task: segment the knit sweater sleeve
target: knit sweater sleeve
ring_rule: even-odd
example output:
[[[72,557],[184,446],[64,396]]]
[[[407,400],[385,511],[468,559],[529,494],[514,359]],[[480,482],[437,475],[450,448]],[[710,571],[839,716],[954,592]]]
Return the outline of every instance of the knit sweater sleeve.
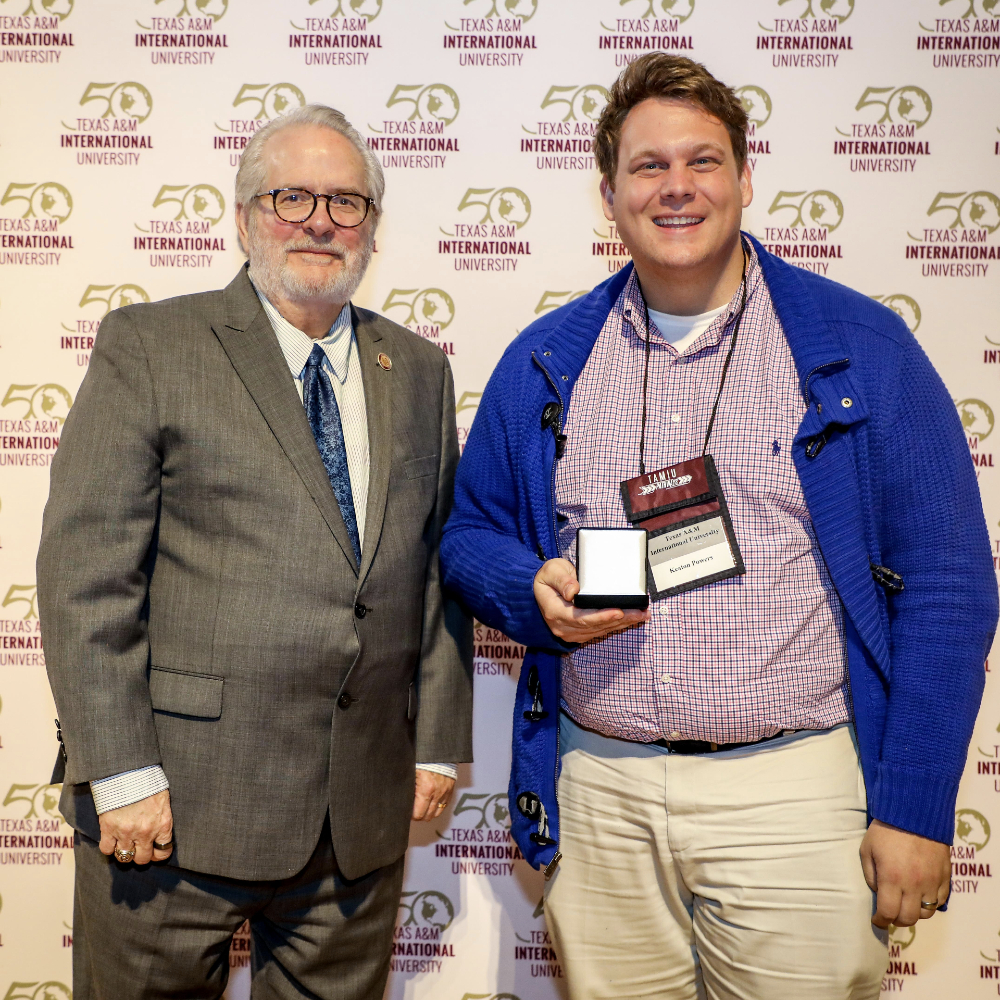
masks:
[[[533,594],[534,577],[541,565],[538,539],[531,536],[536,522],[529,516],[530,493],[542,489],[538,474],[524,475],[521,466],[525,460],[525,436],[528,393],[525,359],[509,351],[495,370],[485,390],[458,467],[453,508],[442,539],[441,554],[444,584],[459,594],[479,621],[498,629],[524,645],[563,651],[568,648],[551,633],[540,613]]]
[[[991,645],[998,615],[997,584],[977,481],[964,430],[944,384],[917,344],[904,352],[892,422],[884,435],[881,457],[882,521],[881,562],[902,576],[905,590],[887,600],[891,666],[884,732],[875,788],[869,790],[869,809],[877,819],[950,844],[953,832],[955,802],[984,685],[984,662]]]

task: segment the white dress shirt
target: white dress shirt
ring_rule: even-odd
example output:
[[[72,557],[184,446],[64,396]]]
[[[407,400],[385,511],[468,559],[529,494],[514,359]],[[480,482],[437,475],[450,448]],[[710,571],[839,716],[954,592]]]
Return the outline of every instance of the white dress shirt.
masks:
[[[351,321],[350,302],[344,306],[325,337],[316,341],[287,321],[260,290],[256,289],[294,380],[299,397],[303,397],[303,373],[314,344],[319,343],[328,362],[322,367],[333,387],[340,414],[360,543],[363,549],[370,468],[367,414],[358,348]],[[90,782],[98,814],[133,803],[168,788],[169,783],[160,765],[154,765]],[[454,779],[458,776],[455,764],[420,763],[417,767]]]

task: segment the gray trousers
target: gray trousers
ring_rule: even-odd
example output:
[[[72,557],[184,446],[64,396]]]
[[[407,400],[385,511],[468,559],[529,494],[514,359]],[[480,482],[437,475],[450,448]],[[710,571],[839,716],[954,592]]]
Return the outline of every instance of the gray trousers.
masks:
[[[251,932],[251,1000],[381,1000],[388,975],[393,935],[402,885],[404,858],[350,882],[338,870],[327,822],[312,858],[301,872],[289,878],[271,882],[242,881],[197,873],[166,865],[127,866],[101,853],[96,842],[77,832],[75,846],[76,877],[74,910],[73,991],[76,1000],[216,1000],[223,995],[229,975],[229,945],[235,931],[248,919]]]

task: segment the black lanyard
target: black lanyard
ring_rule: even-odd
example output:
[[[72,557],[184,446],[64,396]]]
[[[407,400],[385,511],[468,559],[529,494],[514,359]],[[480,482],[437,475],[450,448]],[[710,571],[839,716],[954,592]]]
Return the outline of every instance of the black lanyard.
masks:
[[[719,386],[710,417],[703,446],[702,457],[706,455],[718,407],[735,347],[747,300],[746,272],[747,268],[747,254],[741,238],[741,247],[743,251],[743,266],[741,278],[742,296],[730,345],[723,367]],[[642,295],[645,317],[645,351],[642,396],[642,413],[639,449],[639,475],[645,475],[644,451],[647,416],[647,393],[650,350],[650,323],[648,305]]]

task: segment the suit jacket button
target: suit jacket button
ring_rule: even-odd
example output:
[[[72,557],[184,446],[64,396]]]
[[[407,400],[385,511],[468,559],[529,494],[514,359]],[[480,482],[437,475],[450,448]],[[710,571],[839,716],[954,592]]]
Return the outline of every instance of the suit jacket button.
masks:
[[[339,696],[337,703],[342,710],[347,710],[353,702],[353,698],[346,691]]]
[[[354,610],[356,617],[360,619],[365,617],[368,610],[365,604],[359,602],[355,604]]]

